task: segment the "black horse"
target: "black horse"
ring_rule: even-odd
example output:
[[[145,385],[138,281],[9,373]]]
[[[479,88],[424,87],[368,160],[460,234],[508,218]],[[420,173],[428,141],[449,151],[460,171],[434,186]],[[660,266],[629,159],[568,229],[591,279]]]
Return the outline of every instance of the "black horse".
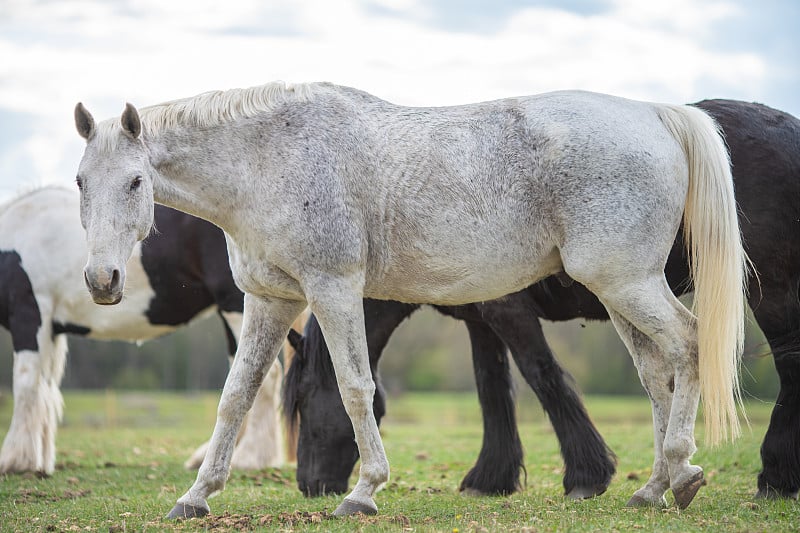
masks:
[[[763,468],[758,477],[758,497],[797,498],[800,479],[800,119],[762,105],[728,100],[707,100],[694,104],[713,115],[723,130],[730,150],[744,244],[759,275],[749,281],[749,305],[771,347],[781,388],[761,450]],[[517,489],[523,468],[521,446],[516,426],[505,347],[510,350],[523,376],[538,396],[556,431],[565,464],[564,489],[571,497],[588,497],[604,492],[615,470],[614,457],[596,430],[545,341],[538,318],[555,321],[580,318],[607,320],[606,310],[591,292],[563,276],[548,278],[520,292],[496,301],[437,309],[466,322],[473,348],[473,361],[484,420],[484,442],[477,463],[461,483],[461,490],[483,493],[509,493]],[[300,490],[308,495],[344,491],[358,455],[352,431],[339,396],[328,352],[317,323],[312,318],[303,337],[293,333],[290,339],[299,349],[285,380],[284,407],[289,420],[300,419],[297,480]],[[376,363],[392,332],[417,306],[381,301],[366,301],[365,312],[372,369],[377,384]],[[682,234],[678,235],[666,267],[667,280],[675,293],[682,294],[691,291]],[[374,410],[378,421],[385,412],[384,392],[377,386]]]
[[[570,383],[570,377],[556,362],[546,343],[538,319],[538,310],[529,289],[495,301],[459,306],[434,306],[442,313],[464,321],[470,336],[477,389],[483,414],[484,432],[482,447],[476,464],[462,481],[460,490],[479,494],[508,494],[517,490],[523,466],[523,452],[516,424],[511,375],[505,347],[510,350],[520,371],[535,392],[552,422],[559,440],[566,467],[563,482],[566,493],[572,498],[587,498],[604,492],[615,472],[616,459],[594,426]],[[297,352],[285,377],[284,406],[287,419],[296,423],[298,414],[300,422],[297,451],[297,479],[300,490],[308,496],[346,492],[348,480],[358,456],[352,428],[340,397],[329,353],[317,321],[313,314],[306,325],[304,337],[291,330],[289,340]],[[377,370],[378,361],[393,331],[420,306],[389,301],[364,299],[364,311],[371,370],[377,387],[374,399],[374,413],[379,423],[385,412],[385,397]]]

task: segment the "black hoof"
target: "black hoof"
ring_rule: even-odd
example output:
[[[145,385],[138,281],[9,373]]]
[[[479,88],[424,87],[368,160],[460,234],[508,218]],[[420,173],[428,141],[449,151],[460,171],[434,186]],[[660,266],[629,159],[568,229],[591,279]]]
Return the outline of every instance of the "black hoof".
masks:
[[[574,487],[570,492],[566,494],[566,497],[573,500],[580,500],[589,499],[598,496],[602,494],[606,491],[606,487]]]
[[[177,503],[166,517],[169,519],[180,519],[197,518],[205,516],[211,511],[209,509],[202,507],[197,507],[189,504]]]
[[[675,487],[672,489],[676,505],[681,509],[686,509],[692,501],[701,487],[706,484],[702,470],[691,477],[679,487]]]
[[[786,491],[767,486],[769,487],[759,489],[755,496],[756,499],[777,500],[785,499],[794,500],[798,500],[798,491]]]
[[[377,508],[374,504],[370,505],[350,500],[345,498],[333,513],[334,516],[346,516],[358,513],[362,513],[366,515],[373,515],[377,514]]]

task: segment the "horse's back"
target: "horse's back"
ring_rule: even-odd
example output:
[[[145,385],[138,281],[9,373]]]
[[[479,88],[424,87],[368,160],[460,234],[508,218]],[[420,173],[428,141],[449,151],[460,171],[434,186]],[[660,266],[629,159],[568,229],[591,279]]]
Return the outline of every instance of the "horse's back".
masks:
[[[43,291],[50,290],[64,277],[75,277],[75,272],[79,273],[85,260],[76,250],[85,252],[85,240],[80,223],[78,205],[78,195],[73,191],[60,187],[45,187],[24,194],[8,203],[4,208],[0,208],[0,250],[13,250],[20,255],[26,272],[36,287]],[[57,262],[49,259],[53,253],[58,255]]]
[[[789,114],[760,104],[726,100],[706,100],[695,105],[710,113],[717,121],[725,133],[725,138],[731,150],[732,164],[736,178],[736,192],[742,211],[748,214],[742,226],[748,246],[755,244],[749,237],[776,233],[800,248],[800,233],[796,223],[800,216],[800,120]]]
[[[66,278],[73,267],[79,272],[81,267],[73,252],[75,245],[83,242],[77,208],[77,196],[74,192],[58,187],[46,187],[24,193],[0,207],[0,324],[11,332],[15,350],[38,350],[38,336],[41,326],[48,322],[63,299],[69,300],[80,294],[81,287],[67,286],[68,295],[63,295]],[[58,254],[58,261],[50,258],[52,253]]]

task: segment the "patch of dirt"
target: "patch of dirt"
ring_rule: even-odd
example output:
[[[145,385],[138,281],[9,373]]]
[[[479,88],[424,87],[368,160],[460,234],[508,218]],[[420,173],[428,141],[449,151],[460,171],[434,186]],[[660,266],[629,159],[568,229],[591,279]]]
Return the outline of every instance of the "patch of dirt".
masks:
[[[267,526],[279,529],[291,529],[299,525],[315,523],[320,523],[324,520],[331,519],[332,515],[326,512],[307,512],[296,511],[292,512],[284,512],[276,515],[268,514],[261,516],[256,516],[245,514],[234,514],[227,512],[217,515],[210,515],[203,518],[176,522],[176,529],[182,529],[179,525],[184,524],[191,527],[201,526],[206,531],[228,531],[232,530],[247,531]],[[155,522],[147,525],[158,526],[163,526],[164,522]]]
[[[295,480],[288,472],[284,472],[279,469],[273,469],[247,473],[242,473],[240,476],[241,479],[251,480],[256,486],[260,486],[265,483],[276,484],[287,487],[293,488],[295,485]]]
[[[48,493],[40,490],[32,489],[21,489],[14,501],[16,504],[23,504],[32,502],[43,501],[56,502],[66,500],[71,500],[87,496],[92,493],[90,489],[74,490],[65,490],[61,495]]]
[[[327,511],[318,512],[298,511],[264,515],[236,514],[225,512],[219,515],[210,515],[202,518],[179,520],[175,522],[163,520],[148,522],[145,527],[163,528],[169,523],[169,529],[174,531],[202,529],[209,532],[244,531],[267,528],[278,530],[290,531],[296,527],[311,524],[319,524],[329,520],[347,520],[355,524],[365,525],[386,524],[396,524],[404,530],[410,527],[410,520],[405,515],[385,516],[368,516],[360,513],[347,517],[335,517]],[[124,530],[124,526],[112,526],[110,530],[120,531]]]

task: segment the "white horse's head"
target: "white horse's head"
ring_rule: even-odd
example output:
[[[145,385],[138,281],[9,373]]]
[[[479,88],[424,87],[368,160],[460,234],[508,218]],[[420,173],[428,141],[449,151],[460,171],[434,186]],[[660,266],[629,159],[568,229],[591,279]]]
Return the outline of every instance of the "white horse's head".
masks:
[[[81,222],[86,231],[89,254],[84,273],[85,281],[94,301],[99,304],[117,304],[122,298],[125,279],[125,266],[135,244],[147,236],[153,223],[153,180],[156,174],[141,136],[142,126],[139,114],[134,106],[127,104],[119,122],[107,122],[96,125],[92,116],[80,102],[74,109],[77,131],[88,142],[75,179],[81,192],[80,210]]]

